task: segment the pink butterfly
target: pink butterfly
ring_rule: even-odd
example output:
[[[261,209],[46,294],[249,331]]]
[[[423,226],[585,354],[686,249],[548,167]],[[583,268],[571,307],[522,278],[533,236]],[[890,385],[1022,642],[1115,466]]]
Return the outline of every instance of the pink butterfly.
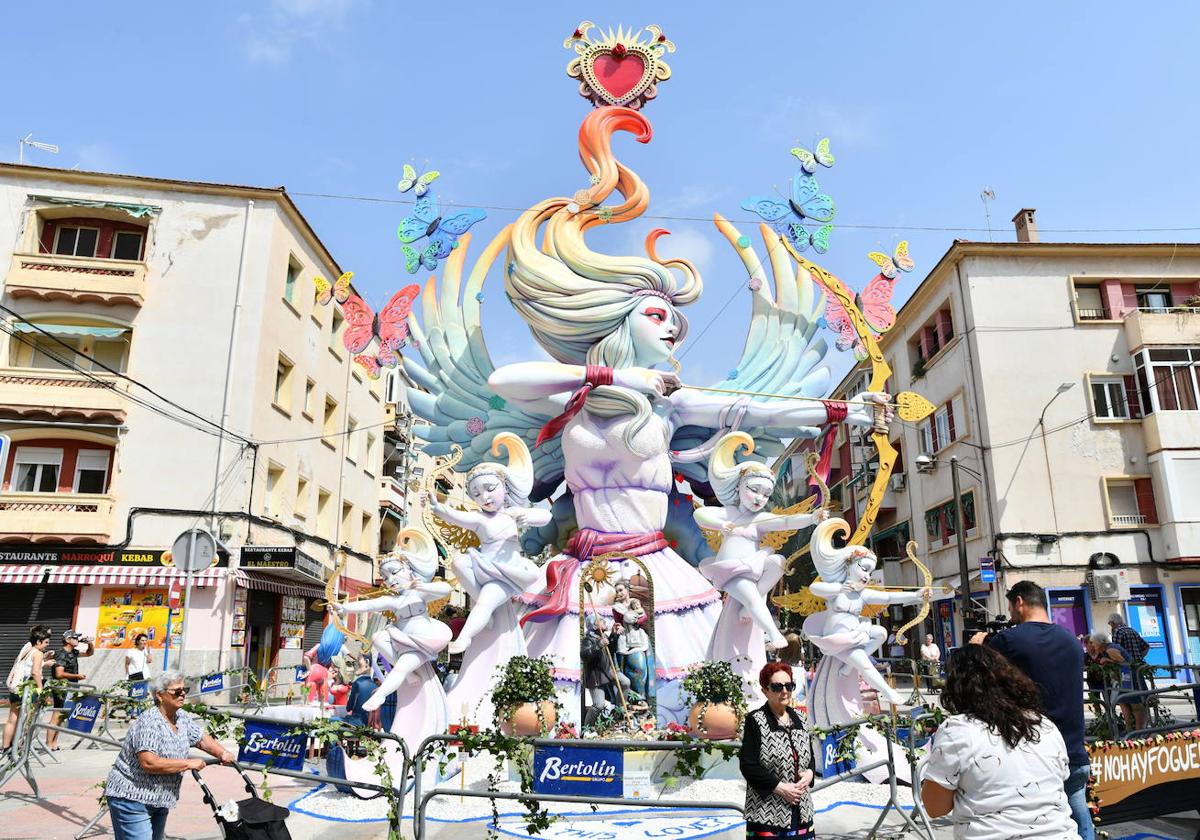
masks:
[[[893,295],[897,270],[911,271],[915,264],[908,255],[908,242],[900,242],[893,257],[874,251],[868,256],[882,269],[856,297],[855,303],[875,337],[889,329],[895,324],[896,312],[890,302]],[[839,335],[835,345],[841,351],[853,348],[857,358],[864,360],[867,356],[866,350],[843,306],[832,296],[827,304],[825,317],[828,327]]]
[[[358,295],[349,295],[341,307],[346,320],[343,342],[348,351],[354,354],[362,353],[376,336],[380,339],[381,355],[386,351],[393,355],[407,336],[407,318],[420,291],[420,287],[412,283],[394,294],[377,316]]]

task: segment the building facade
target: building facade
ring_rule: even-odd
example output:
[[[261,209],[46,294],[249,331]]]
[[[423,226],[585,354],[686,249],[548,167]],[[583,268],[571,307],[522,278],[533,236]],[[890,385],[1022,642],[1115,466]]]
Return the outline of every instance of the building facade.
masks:
[[[955,242],[899,311],[897,323],[879,342],[893,372],[888,391],[917,391],[937,406],[933,416],[919,424],[894,423],[891,434],[900,455],[872,537],[890,584],[917,585],[921,579],[903,549],[913,539],[938,582],[961,590],[951,458],[958,460],[971,596],[991,617],[1008,612],[1004,592],[1016,580],[1031,579],[1048,589],[1053,619],[1078,634],[1105,628],[1108,614],[1118,610],[1152,644],[1151,663],[1200,665],[1200,303],[1200,245],[1043,243],[1038,241],[1033,210],[1017,216],[1017,243]],[[839,438],[831,485],[847,519],[857,518],[872,482],[874,447],[853,432]],[[928,628],[946,648],[962,642],[957,599],[937,603]],[[864,389],[869,372],[859,366],[835,390],[843,398]],[[981,559],[995,568],[995,582],[981,581]]]
[[[0,503],[0,585],[10,608],[0,622],[0,658],[11,658],[31,623],[71,626],[98,638],[100,649],[87,672],[102,685],[120,677],[121,652],[138,632],[148,633],[158,668],[167,661],[166,639],[179,637],[180,615],[169,610],[171,584],[178,576],[168,552],[179,533],[198,525],[211,529],[224,545],[218,564],[198,577],[188,615],[186,670],[196,673],[247,665],[261,673],[296,663],[321,632],[325,611],[311,609],[338,565],[341,592],[370,587],[378,545],[385,412],[382,380],[369,380],[342,345],[342,313],[314,300],[313,276],[337,277],[341,269],[284,191],[0,164],[0,198],[11,211],[0,218],[0,429],[5,445]]]

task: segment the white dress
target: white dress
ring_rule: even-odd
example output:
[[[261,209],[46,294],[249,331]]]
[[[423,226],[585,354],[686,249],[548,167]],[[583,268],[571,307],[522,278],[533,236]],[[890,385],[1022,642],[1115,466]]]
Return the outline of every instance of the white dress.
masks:
[[[921,777],[955,792],[952,817],[955,840],[1011,840],[1017,838],[1036,840],[1077,840],[1078,836],[1063,786],[1069,774],[1067,752],[1061,735],[1053,723],[1044,717],[1038,729],[1040,736],[1038,742],[1026,741],[1012,748],[980,721],[967,715],[953,715],[945,720],[935,736]]]
[[[562,442],[566,481],[573,494],[578,526],[607,534],[651,534],[664,528],[673,476],[667,445],[671,429],[667,421],[655,413],[636,435],[632,452],[622,438],[631,417],[596,419],[585,410],[576,415],[564,429]],[[656,693],[659,722],[683,722],[687,716],[679,685],[688,668],[706,660],[707,647],[719,612],[719,594],[697,570],[668,547],[639,557],[652,576]],[[580,659],[579,568],[575,568],[568,579],[568,611],[559,618],[524,624],[529,656],[551,655],[567,719],[577,721],[581,711],[579,693]],[[548,600],[547,595],[526,593],[519,600],[532,607],[542,607]],[[612,565],[624,568],[621,573],[627,580],[639,571],[634,563],[619,560]],[[601,606],[597,597],[597,612],[611,615],[611,606]]]

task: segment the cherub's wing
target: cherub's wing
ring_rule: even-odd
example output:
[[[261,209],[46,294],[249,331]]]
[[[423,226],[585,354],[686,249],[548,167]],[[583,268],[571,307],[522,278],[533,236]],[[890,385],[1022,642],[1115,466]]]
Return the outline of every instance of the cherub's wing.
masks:
[[[465,451],[458,468],[465,470],[490,457],[488,453],[494,435],[504,430],[519,435],[528,445],[534,457],[535,496],[542,498],[560,482],[563,470],[560,442],[556,439],[534,449],[537,434],[549,417],[521,410],[508,403],[490,388],[487,381],[494,368],[483,335],[480,316],[483,284],[494,261],[508,246],[510,231],[508,227],[487,246],[464,283],[462,273],[471,235],[464,234],[445,262],[440,288],[436,278],[429,279],[420,297],[420,323],[415,311],[408,316],[410,343],[420,353],[420,363],[406,355],[403,369],[418,387],[407,389],[408,402],[416,415],[431,424],[419,433],[427,442],[424,451],[433,456],[447,455],[455,443]]]
[[[830,372],[823,362],[829,348],[820,332],[819,321],[825,311],[825,296],[806,270],[795,265],[779,240],[779,235],[766,225],[759,226],[770,264],[774,287],[772,297],[763,264],[749,239],[718,213],[714,218],[719,230],[737,251],[750,277],[749,286],[752,296],[751,321],[741,356],[726,379],[711,386],[716,389],[779,395],[775,398],[754,397],[756,400],[798,397],[820,398],[825,396],[830,383]],[[755,438],[756,454],[769,459],[783,452],[783,441],[807,435],[794,428],[741,428]],[[692,425],[677,430],[670,448],[679,451],[699,446],[717,431]],[[691,480],[705,481],[706,462],[677,464],[677,470]]]

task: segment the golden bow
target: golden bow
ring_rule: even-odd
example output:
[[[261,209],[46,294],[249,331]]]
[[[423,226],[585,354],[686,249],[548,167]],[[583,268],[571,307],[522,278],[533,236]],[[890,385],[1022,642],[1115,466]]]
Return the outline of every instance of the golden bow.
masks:
[[[924,585],[923,600],[922,608],[914,618],[900,627],[895,633],[895,641],[897,645],[904,645],[907,641],[907,631],[923,622],[930,614],[933,579],[933,575],[930,569],[916,556],[917,542],[910,540],[906,546],[906,552],[909,559],[914,563],[921,573]]]
[[[439,477],[451,473],[463,457],[464,453],[461,447],[456,444],[451,447],[451,452],[444,460],[432,467],[427,475],[423,490],[426,494],[428,503],[423,505],[421,510],[422,520],[428,533],[441,546],[448,556],[457,551],[461,551],[481,545],[477,535],[470,531],[447,522],[435,516],[432,509],[432,504],[436,499],[436,482]]]
[[[325,604],[331,606],[338,603],[337,596],[337,583],[344,571],[347,563],[347,553],[338,550],[338,558],[333,571],[325,585]],[[339,614],[334,608],[330,612],[332,622],[336,628],[346,636],[360,642],[364,652],[371,650],[371,641],[364,636],[348,628]]]

